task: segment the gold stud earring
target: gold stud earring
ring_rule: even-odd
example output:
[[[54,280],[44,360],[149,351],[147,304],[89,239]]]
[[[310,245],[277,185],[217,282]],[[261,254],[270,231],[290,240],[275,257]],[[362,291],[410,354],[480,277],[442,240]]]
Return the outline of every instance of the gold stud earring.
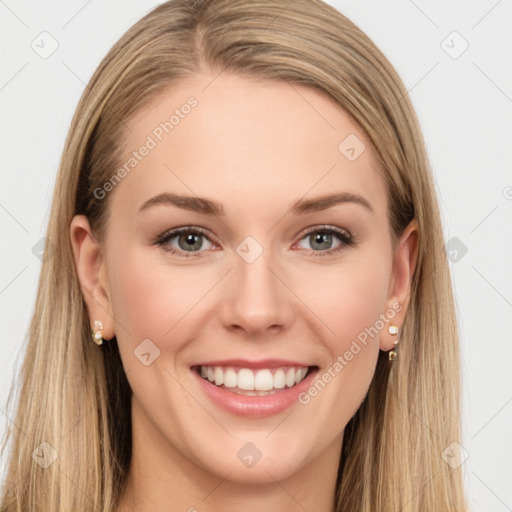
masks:
[[[103,342],[102,332],[103,326],[101,321],[95,320],[94,323],[94,328],[91,329],[92,333],[93,340],[97,345],[101,345]]]
[[[390,334],[394,336],[397,336],[397,340],[396,338],[393,343],[395,346],[395,348],[389,351],[389,360],[393,360],[397,357],[396,346],[397,346],[399,341],[398,336],[399,330],[398,326],[391,324],[388,328],[389,335]]]

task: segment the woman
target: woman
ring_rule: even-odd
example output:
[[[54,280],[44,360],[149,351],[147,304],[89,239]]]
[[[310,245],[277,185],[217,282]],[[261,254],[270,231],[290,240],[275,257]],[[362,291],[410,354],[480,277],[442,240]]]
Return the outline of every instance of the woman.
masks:
[[[434,186],[419,126],[403,85],[393,68],[368,37],[335,9],[319,1],[296,0],[285,7],[274,1],[172,0],[156,8],[129,30],[105,57],[83,94],[68,136],[57,181],[47,237],[55,246],[53,257],[44,262],[23,370],[21,395],[1,511],[218,510],[415,511],[466,510],[460,466],[452,463],[459,438],[459,347],[451,286]]]

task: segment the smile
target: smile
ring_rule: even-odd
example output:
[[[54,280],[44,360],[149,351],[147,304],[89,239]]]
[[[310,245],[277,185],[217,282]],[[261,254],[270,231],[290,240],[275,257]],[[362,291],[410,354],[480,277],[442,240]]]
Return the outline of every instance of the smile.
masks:
[[[283,412],[298,403],[298,396],[308,388],[312,383],[319,370],[319,366],[307,366],[303,363],[280,360],[269,360],[257,362],[249,362],[241,360],[230,360],[226,361],[205,362],[197,364],[191,367],[192,375],[201,393],[212,404],[234,415],[255,418],[262,418],[272,416]]]
[[[235,393],[248,396],[266,396],[272,394],[277,393],[286,388],[290,388],[298,384],[306,377],[309,367],[287,367],[252,369],[229,366],[201,366],[196,368],[202,378],[217,386]]]

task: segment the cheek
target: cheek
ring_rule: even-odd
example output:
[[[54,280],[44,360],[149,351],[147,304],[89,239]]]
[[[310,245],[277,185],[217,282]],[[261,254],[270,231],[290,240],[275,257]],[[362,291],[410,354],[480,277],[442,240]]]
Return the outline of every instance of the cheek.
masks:
[[[374,325],[384,311],[384,307],[388,283],[382,268],[374,266],[373,268],[356,269],[344,276],[342,285],[343,292],[340,296],[337,309],[331,311],[332,317],[336,319],[335,329],[343,334],[344,339],[355,339],[368,328]]]
[[[124,251],[124,257],[110,267],[109,273],[111,288],[111,297],[119,341],[124,344],[128,339],[135,346],[148,337],[161,349],[177,351],[180,347],[180,341],[184,336],[183,330],[194,316],[193,310],[210,289],[215,278],[210,273],[200,272],[192,266],[174,267],[170,264],[156,262],[143,251]]]
[[[300,285],[300,294],[304,301],[323,323],[326,328],[321,330],[326,333],[326,340],[333,358],[346,349],[349,344],[368,328],[377,324],[377,329],[382,330],[382,321],[378,319],[385,310],[390,274],[390,262],[385,260],[371,257],[363,258],[359,256],[350,260],[346,260],[342,266],[330,268],[320,267],[310,271],[306,286],[304,282]]]
[[[312,273],[310,281],[316,284],[305,301],[314,305],[312,308],[321,320],[316,319],[312,329],[318,333],[321,324],[329,326],[327,330],[321,327],[325,334],[321,339],[328,352],[325,362],[325,367],[321,369],[318,377],[299,399],[308,418],[310,442],[314,443],[316,438],[331,439],[339,435],[360,406],[366,395],[373,378],[379,352],[378,337],[384,325],[380,316],[384,313],[389,281],[390,260],[360,253],[356,257],[345,260],[343,265],[329,270],[319,268]],[[317,421],[317,418],[329,418],[328,422]]]

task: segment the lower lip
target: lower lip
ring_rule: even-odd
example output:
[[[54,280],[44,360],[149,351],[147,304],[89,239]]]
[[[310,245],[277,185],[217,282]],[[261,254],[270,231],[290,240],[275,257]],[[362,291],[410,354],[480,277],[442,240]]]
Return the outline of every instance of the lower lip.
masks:
[[[263,396],[251,396],[241,395],[218,387],[202,377],[193,369],[191,371],[199,381],[199,385],[209,399],[222,408],[233,414],[246,417],[259,418],[272,416],[284,411],[293,405],[298,402],[298,395],[307,390],[318,371],[318,368],[314,368],[300,383],[290,388],[286,388],[279,392],[271,395]]]

